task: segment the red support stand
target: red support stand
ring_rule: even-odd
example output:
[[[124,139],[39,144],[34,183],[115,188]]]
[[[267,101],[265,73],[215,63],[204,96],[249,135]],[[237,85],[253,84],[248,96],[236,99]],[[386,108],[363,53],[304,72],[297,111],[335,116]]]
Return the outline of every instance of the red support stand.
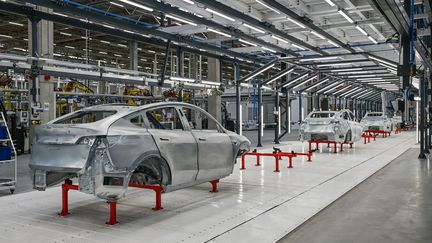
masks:
[[[210,182],[212,186],[212,188],[210,192],[214,193],[218,192],[217,186],[219,182],[219,179],[215,180],[210,181]]]
[[[114,225],[118,223],[117,218],[116,212],[116,208],[117,202],[114,200],[106,202],[109,204],[110,210],[109,208],[110,214],[109,221],[107,222],[105,223],[109,225]]]
[[[60,213],[58,214],[61,216],[65,216],[69,214],[70,214],[68,210],[68,191],[71,190],[77,190],[79,189],[77,185],[72,185],[71,182],[66,182],[61,186],[62,188],[62,209]]]
[[[319,140],[310,140],[308,141],[309,143],[309,153],[312,153],[312,148],[311,144],[314,143],[316,144],[316,150],[318,150],[318,147],[320,143],[323,144],[327,144],[328,149],[329,148],[331,143],[332,144],[334,145],[334,149],[333,153],[337,153],[337,143],[335,141]]]
[[[163,191],[163,188],[159,185],[147,185],[135,184],[131,183],[127,185],[130,187],[145,189],[150,189],[154,191],[156,195],[156,204],[154,208],[152,208],[152,210],[157,211],[163,209],[162,204],[161,206],[162,202],[161,195]]]

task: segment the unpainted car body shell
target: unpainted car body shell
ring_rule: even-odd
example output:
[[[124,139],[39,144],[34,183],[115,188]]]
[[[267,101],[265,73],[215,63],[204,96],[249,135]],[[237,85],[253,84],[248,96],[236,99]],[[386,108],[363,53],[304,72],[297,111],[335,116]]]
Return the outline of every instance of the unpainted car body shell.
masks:
[[[391,132],[393,129],[393,122],[391,118],[387,118],[383,112],[367,112],[361,121],[361,123],[365,128],[365,130],[378,130],[387,132]]]
[[[102,199],[117,200],[123,197],[131,180],[137,183],[148,184],[160,184],[166,192],[225,177],[231,174],[238,155],[249,149],[250,142],[247,138],[226,130],[220,126],[214,118],[201,108],[186,103],[174,102],[161,102],[137,107],[114,105],[103,105],[86,108],[76,112],[87,111],[114,111],[114,114],[96,122],[81,124],[57,124],[56,122],[75,113],[58,118],[46,124],[36,127],[30,164],[35,189],[43,190],[47,187],[61,182],[65,179],[77,177],[80,191],[93,194]],[[139,114],[144,114],[147,110],[174,107],[179,113],[184,130],[152,129],[132,125],[128,120],[132,116]],[[217,124],[218,131],[195,131],[190,128],[183,114],[179,110],[182,106],[204,114]]]
[[[347,110],[341,110],[339,111],[313,111],[305,118],[300,127],[300,140],[303,141],[313,140],[334,141],[339,143],[346,142],[353,142],[357,141],[361,139],[361,135],[363,131],[363,127],[360,123],[356,122],[354,117],[351,111]],[[348,117],[348,119],[344,119],[344,117]],[[329,116],[325,114],[332,114]]]

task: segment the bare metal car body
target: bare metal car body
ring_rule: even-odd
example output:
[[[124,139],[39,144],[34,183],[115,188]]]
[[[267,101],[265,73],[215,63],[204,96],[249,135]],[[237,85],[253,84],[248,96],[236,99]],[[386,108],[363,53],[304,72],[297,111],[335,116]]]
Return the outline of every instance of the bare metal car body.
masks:
[[[129,182],[141,184],[159,184],[167,192],[226,177],[232,173],[237,156],[249,149],[250,141],[246,138],[226,130],[209,114],[204,110],[191,104],[175,102],[162,102],[137,107],[118,105],[104,105],[89,107],[56,119],[37,128],[32,150],[30,166],[35,189],[43,190],[47,187],[61,182],[66,179],[78,178],[79,188],[82,192],[93,194],[102,199],[117,200],[124,196]]]
[[[300,140],[303,141],[313,140],[334,141],[339,143],[346,142],[354,142],[360,140],[363,130],[363,126],[355,120],[353,113],[349,110],[341,110],[339,111],[313,111],[305,118],[300,127]]]
[[[366,130],[369,130],[378,131],[376,130],[390,132],[393,130],[393,123],[392,119],[387,117],[383,112],[367,112],[361,121]]]

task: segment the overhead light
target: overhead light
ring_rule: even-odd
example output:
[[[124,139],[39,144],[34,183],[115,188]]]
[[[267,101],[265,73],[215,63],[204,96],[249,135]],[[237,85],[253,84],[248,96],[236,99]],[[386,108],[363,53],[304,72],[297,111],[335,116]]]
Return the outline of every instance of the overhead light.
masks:
[[[350,17],[342,10],[338,10],[338,13],[342,15],[348,22],[353,23],[354,23],[354,20]]]
[[[291,18],[287,18],[287,19],[300,27],[304,29],[305,27],[306,29],[306,26],[299,22]]]
[[[194,79],[187,78],[177,77],[170,77],[171,80],[181,81],[188,82],[193,82],[196,80]]]
[[[330,78],[326,78],[324,79],[319,81],[306,89],[305,91],[308,91],[318,86],[323,83],[328,81],[329,79]]]
[[[128,48],[128,46],[123,44],[122,44],[118,43],[120,44],[116,44],[121,47]]]
[[[267,70],[271,68],[276,64],[274,63],[272,63],[272,64],[266,67],[255,73],[249,77],[244,80],[247,81],[258,75]]]
[[[364,70],[361,68],[347,68],[345,69],[333,69],[328,71],[333,72],[340,72],[351,71],[355,71]]]
[[[232,36],[223,32],[210,28],[207,28],[208,31],[219,34],[226,37],[231,38]]]
[[[348,78],[353,78],[368,77],[377,77],[377,75],[375,74],[364,74],[362,75],[348,76]]]
[[[383,78],[377,77],[373,78],[358,78],[357,80],[361,81],[374,80],[383,80]]]
[[[294,44],[290,45],[300,50],[304,51],[305,49],[302,47],[298,45],[293,43]]]
[[[295,89],[314,79],[317,78],[318,74],[316,74],[309,78],[294,86],[292,89]]]
[[[306,73],[301,75],[297,77],[296,77],[292,80],[282,86],[282,87],[286,87],[291,84],[296,82],[304,78],[310,74],[308,73]]]
[[[151,53],[155,53],[155,51],[151,50],[147,50],[147,52]]]
[[[372,41],[374,44],[378,44],[377,40],[375,40],[372,36],[368,36],[368,39]]]
[[[53,14],[63,17],[69,17],[66,15],[61,13],[55,12],[53,12]]]
[[[352,98],[354,98],[362,95],[368,92],[371,92],[369,91],[371,90],[368,89],[364,90],[352,96]]]
[[[381,63],[387,64],[392,67],[397,68],[397,65],[395,64],[382,59],[369,55],[368,57],[371,59],[372,59]]]
[[[235,19],[221,13],[209,8],[205,8],[205,10],[221,17],[231,21],[234,22],[235,20]]]
[[[24,24],[19,23],[10,21],[7,23],[14,25],[23,27],[21,26],[24,26]]]
[[[64,32],[59,32],[59,34],[67,36],[72,36],[72,34]]]
[[[320,93],[324,91],[330,91],[327,89],[331,89],[329,90],[331,91],[345,84],[343,83],[337,82],[333,82],[335,83],[332,83],[328,85],[327,86],[320,89],[316,91],[316,93]]]
[[[181,22],[195,26],[197,26],[197,24],[188,20],[177,17],[169,14],[165,14],[165,16],[178,21]]]
[[[322,64],[318,64],[315,66],[320,67],[334,66],[338,66],[349,65],[353,63],[351,62],[347,62],[349,63],[336,63]]]
[[[266,82],[263,83],[268,84],[269,84],[275,81],[288,74],[292,72],[293,70],[294,72],[294,68],[291,68],[289,69],[285,71],[284,71],[275,77],[270,80]]]
[[[371,85],[382,84],[391,84],[391,82],[385,81],[381,82],[364,82]]]
[[[394,71],[397,71],[397,67],[396,69],[395,67],[382,63],[379,64]]]
[[[153,9],[149,7],[142,5],[143,4],[138,4],[138,3],[127,0],[118,0],[120,1],[133,6],[137,7],[150,12],[153,12]]]
[[[318,37],[322,39],[326,39],[324,36],[314,31],[311,31],[311,33]]]
[[[299,59],[300,62],[307,61],[325,60],[335,59],[339,58],[336,56],[332,56],[328,57],[319,57],[309,58]]]
[[[244,26],[254,30],[260,33],[265,33],[265,31],[263,31],[263,30],[253,26],[246,23],[243,23]]]
[[[278,14],[280,14],[280,12],[266,4],[259,0],[256,0],[256,2],[269,9],[277,13]]]
[[[15,47],[12,49],[21,51],[26,52],[27,50],[23,48],[19,48]]]
[[[62,57],[64,55],[57,53],[53,53],[53,56]]]
[[[201,83],[204,84],[212,85],[216,86],[220,86],[222,84],[218,82],[208,81],[202,80]]]
[[[337,94],[342,92],[349,88],[351,88],[351,87],[349,84],[348,86],[341,89],[335,92],[334,94]],[[324,93],[326,94],[328,93],[333,90],[329,90]]]
[[[124,8],[124,6],[115,2],[110,1],[110,4],[115,5],[115,6]]]
[[[183,1],[190,4],[194,4],[194,2],[190,0],[181,0]]]
[[[100,40],[101,43],[110,44],[111,44],[111,42],[103,40]]]
[[[256,46],[258,45],[251,42],[241,39],[239,39],[239,41],[245,44],[247,44],[252,46]]]
[[[328,40],[328,44],[329,43],[334,46],[337,47],[341,47],[339,45],[334,42],[330,40]]]
[[[335,7],[335,3],[334,3],[330,0],[325,0],[329,5],[333,7],[334,5]]]
[[[101,54],[107,55],[108,53],[103,51],[99,51],[100,55]]]
[[[370,95],[370,94],[374,92],[375,91],[370,91],[358,97],[359,98],[363,98]]]
[[[263,47],[261,47],[262,49],[273,53],[274,53],[278,52],[274,50],[269,48]]]
[[[340,96],[347,96],[356,92],[357,92],[363,88],[360,87],[356,87],[358,88],[355,88],[344,93],[340,94]]]
[[[367,36],[368,36],[368,34],[365,30],[360,27],[361,26],[356,25],[356,28],[363,34]]]
[[[12,36],[0,34],[0,37],[9,38],[14,38]]]
[[[287,43],[289,42],[284,39],[274,35],[271,35],[272,38],[285,43]]]
[[[75,47],[66,45],[63,47],[70,49],[75,49]]]
[[[122,55],[118,54],[114,54],[114,56],[118,57],[122,57]]]

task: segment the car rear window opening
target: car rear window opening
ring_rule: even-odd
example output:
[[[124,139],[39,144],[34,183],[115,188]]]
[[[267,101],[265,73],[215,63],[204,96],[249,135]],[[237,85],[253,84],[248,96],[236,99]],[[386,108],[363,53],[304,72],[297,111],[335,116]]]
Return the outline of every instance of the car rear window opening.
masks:
[[[106,118],[116,113],[116,111],[80,111],[76,113],[54,122],[54,124],[79,124],[92,123]]]

